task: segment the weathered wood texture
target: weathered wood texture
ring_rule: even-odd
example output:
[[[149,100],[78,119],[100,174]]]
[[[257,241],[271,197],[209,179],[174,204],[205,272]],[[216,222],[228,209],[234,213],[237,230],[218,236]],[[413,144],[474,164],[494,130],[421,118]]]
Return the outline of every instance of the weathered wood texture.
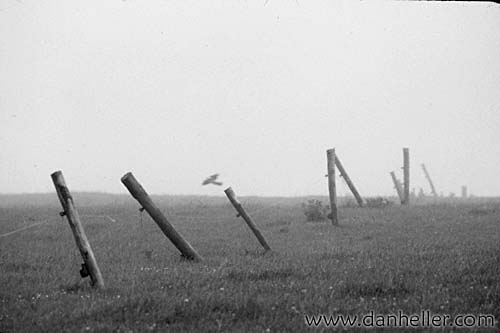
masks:
[[[224,191],[229,200],[234,207],[238,213],[238,217],[242,217],[248,226],[254,234],[263,248],[267,251],[271,250],[271,249],[264,237],[249,215],[246,212],[241,204],[236,197],[236,196],[231,186]]]
[[[348,186],[355,198],[357,202],[360,207],[363,207],[363,200],[352,181],[351,180],[341,162],[336,154],[335,155],[335,163],[338,169],[341,176],[344,180]]]
[[[397,178],[394,171],[391,171],[390,174],[393,181],[394,185],[395,188],[401,203],[405,202],[404,201],[404,195],[402,187],[400,182]]]
[[[202,260],[202,258],[195,250],[175,229],[160,210],[153,202],[148,194],[130,171],[121,178],[121,181],[129,191],[132,196],[138,201],[160,228],[167,237],[181,253],[182,256],[188,259],[198,261]]]
[[[337,198],[336,190],[335,169],[335,149],[328,149],[327,152],[327,161],[328,181],[329,195],[330,201],[331,215],[330,217],[333,225],[339,225],[338,219]]]
[[[75,239],[76,243],[84,262],[80,273],[82,277],[90,276],[91,285],[97,288],[104,288],[104,283],[103,278],[90,245],[80,221],[78,213],[74,205],[74,201],[66,184],[63,175],[61,171],[55,171],[51,176],[58,196],[63,209],[62,215],[66,216]]]
[[[404,184],[404,200],[403,204],[408,205],[410,202],[410,165],[409,148],[403,148],[403,162]]]
[[[427,180],[428,181],[431,188],[431,192],[433,195],[433,196],[437,197],[438,195],[435,188],[434,184],[430,176],[430,175],[427,170],[425,164],[421,164],[421,166]]]

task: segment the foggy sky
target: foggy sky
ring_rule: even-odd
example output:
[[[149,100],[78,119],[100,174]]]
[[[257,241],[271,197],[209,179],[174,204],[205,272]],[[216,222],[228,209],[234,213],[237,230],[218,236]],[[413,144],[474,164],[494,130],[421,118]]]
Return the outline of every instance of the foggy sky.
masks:
[[[425,162],[439,192],[458,192],[463,184],[475,195],[500,195],[500,6],[490,3],[371,1],[168,1],[64,1],[0,0],[0,193],[54,191],[49,173],[61,169],[71,190],[126,192],[119,177],[131,170],[149,192],[167,194],[220,194],[230,184],[240,195],[294,195],[327,194],[325,150],[333,146],[362,195],[395,194],[389,174],[394,169],[402,179],[402,147],[410,147],[412,187],[430,191],[419,165]],[[220,172],[224,187],[200,186],[205,176]],[[348,189],[339,181],[340,195]]]

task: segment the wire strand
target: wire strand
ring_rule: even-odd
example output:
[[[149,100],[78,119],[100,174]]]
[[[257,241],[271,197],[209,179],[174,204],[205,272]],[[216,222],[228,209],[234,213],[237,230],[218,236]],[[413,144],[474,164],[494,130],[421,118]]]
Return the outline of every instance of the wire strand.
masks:
[[[31,225],[20,228],[3,234],[0,234],[0,237],[6,237],[10,235],[15,234],[19,232],[33,228],[33,227],[45,224],[49,225],[50,224],[55,224],[55,222],[49,223],[48,224],[48,220],[40,222],[36,223],[35,223]]]

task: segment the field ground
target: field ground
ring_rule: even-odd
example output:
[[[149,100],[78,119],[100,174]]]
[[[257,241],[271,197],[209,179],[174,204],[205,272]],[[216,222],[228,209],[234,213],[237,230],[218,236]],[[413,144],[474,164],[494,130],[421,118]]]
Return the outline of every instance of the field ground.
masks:
[[[274,252],[263,255],[259,244],[225,198],[155,197],[154,199],[179,231],[205,259],[200,264],[181,260],[176,250],[145,212],[141,217],[138,203],[122,196],[109,200],[76,194],[76,204],[103,275],[106,287],[104,291],[94,291],[78,274],[81,260],[67,222],[58,216],[60,210],[54,194],[47,202],[20,205],[12,202],[0,205],[0,234],[44,221],[41,225],[0,238],[0,332],[29,331],[272,331],[306,331],[304,314],[362,314],[371,311],[382,314],[395,313],[400,310],[409,315],[427,309],[436,314],[491,314],[500,319],[500,201],[413,206],[408,208],[394,206],[382,209],[368,208],[344,208],[340,210],[340,227],[333,227],[327,222],[306,222],[300,205],[305,199],[239,198],[268,240]]]

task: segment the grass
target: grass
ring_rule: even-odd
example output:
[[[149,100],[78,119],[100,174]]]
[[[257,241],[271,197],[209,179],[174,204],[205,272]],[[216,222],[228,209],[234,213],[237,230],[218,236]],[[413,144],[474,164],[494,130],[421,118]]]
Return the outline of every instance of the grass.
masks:
[[[332,314],[395,313],[399,310],[410,315],[428,309],[432,312],[453,315],[463,313],[500,315],[500,202],[481,205],[434,205],[372,209],[345,208],[340,210],[340,227],[332,227],[327,221],[308,223],[297,200],[241,198],[242,203],[261,229],[273,251],[264,255],[259,244],[241,219],[235,217],[234,209],[223,200],[197,198],[184,205],[166,198],[158,197],[154,199],[179,231],[205,259],[200,263],[192,263],[183,259],[145,212],[141,220],[138,204],[131,200],[77,207],[106,284],[105,291],[96,291],[88,286],[88,279],[81,281],[78,271],[82,262],[67,223],[58,216],[57,202],[27,207],[13,205],[0,207],[0,234],[43,220],[48,223],[0,239],[0,332],[31,331],[306,331],[304,314]]]

